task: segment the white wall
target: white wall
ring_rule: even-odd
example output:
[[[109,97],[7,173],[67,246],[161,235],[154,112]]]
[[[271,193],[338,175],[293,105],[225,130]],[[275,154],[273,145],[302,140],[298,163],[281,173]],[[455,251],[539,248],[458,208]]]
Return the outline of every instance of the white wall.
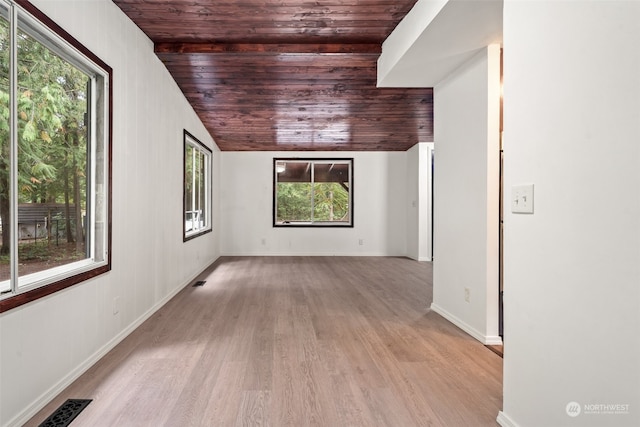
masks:
[[[434,291],[432,309],[445,317],[485,344],[501,342],[498,332],[498,253],[499,163],[500,49],[498,45],[491,45],[455,71],[444,81],[434,88],[435,179],[434,198],[435,241],[434,246]],[[469,289],[469,302],[465,301],[465,288]]]
[[[214,221],[215,232],[186,243],[182,242],[182,132],[184,127],[216,151],[214,143],[162,64],[153,53],[153,45],[140,31],[110,0],[76,1],[37,0],[32,2],[113,68],[113,202],[112,271],[91,280],[0,315],[0,426],[21,425],[26,420],[196,275],[218,257],[219,214]],[[120,313],[113,315],[113,300],[120,296]],[[215,175],[219,166],[219,153],[215,151]],[[216,189],[214,205],[219,205]]]
[[[406,214],[406,240],[407,256],[415,259],[419,259],[420,231],[420,214],[419,210],[420,194],[420,184],[419,180],[420,164],[420,147],[418,143],[407,151],[406,177],[407,189]]]
[[[221,166],[221,202],[222,208],[221,253],[225,255],[343,255],[402,256],[406,254],[406,152],[223,152]],[[354,158],[354,228],[288,228],[272,226],[273,198],[273,157],[331,157]],[[361,238],[364,244],[358,245]]]
[[[432,217],[431,206],[432,202],[431,195],[432,176],[431,171],[431,153],[434,147],[434,143],[418,143],[407,151],[407,179],[406,183],[407,191],[406,217],[407,231],[407,256],[418,261],[431,261],[432,257],[431,250],[431,225]]]
[[[505,323],[504,408],[498,419],[503,426],[639,426],[640,418],[640,2],[586,1],[564,2],[504,2],[505,187],[528,182],[535,185],[534,215],[505,214]],[[629,404],[628,415],[586,414],[584,405]],[[566,404],[576,401],[583,412],[574,418],[567,416]]]

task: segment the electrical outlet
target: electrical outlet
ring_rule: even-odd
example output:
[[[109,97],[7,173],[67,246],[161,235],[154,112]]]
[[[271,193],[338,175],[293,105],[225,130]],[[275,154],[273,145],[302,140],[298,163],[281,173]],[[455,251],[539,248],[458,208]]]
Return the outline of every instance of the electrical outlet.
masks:
[[[364,239],[359,239],[359,244],[360,246],[364,245]]]
[[[466,287],[464,289],[464,298],[466,302],[470,302],[470,288]]]
[[[261,244],[264,245],[266,245],[266,239],[264,238],[261,239]]]

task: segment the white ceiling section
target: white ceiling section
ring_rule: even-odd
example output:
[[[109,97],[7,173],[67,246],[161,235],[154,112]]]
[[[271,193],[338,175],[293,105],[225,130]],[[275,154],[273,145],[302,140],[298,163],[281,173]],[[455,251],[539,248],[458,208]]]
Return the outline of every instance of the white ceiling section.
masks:
[[[378,60],[377,87],[433,87],[481,49],[493,43],[502,43],[502,20],[503,0],[419,0],[413,8],[398,25],[382,45],[382,53]]]

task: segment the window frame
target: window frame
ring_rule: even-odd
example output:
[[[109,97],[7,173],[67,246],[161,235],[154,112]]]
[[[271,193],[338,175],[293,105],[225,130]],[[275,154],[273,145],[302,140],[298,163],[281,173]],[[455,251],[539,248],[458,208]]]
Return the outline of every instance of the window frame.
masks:
[[[348,158],[329,157],[323,158],[283,158],[273,158],[273,169],[272,173],[273,179],[273,196],[272,227],[277,228],[354,228],[354,158]],[[349,176],[349,199],[348,203],[349,207],[349,222],[310,221],[290,222],[286,223],[277,221],[277,197],[278,177],[277,164],[282,162],[311,163],[312,167],[316,164],[339,163],[348,164]],[[314,186],[313,173],[310,183]],[[315,207],[312,203],[310,211],[314,211]]]
[[[183,243],[213,231],[212,222],[212,179],[213,151],[193,135],[185,129],[183,132],[183,206],[182,213],[183,235]],[[204,204],[205,215],[204,216],[204,227],[193,231],[188,231],[186,224],[186,213],[194,211],[191,209],[187,210],[187,181],[187,149],[188,145],[194,148],[200,153],[204,154],[206,160],[205,164],[204,179],[200,178],[200,182],[204,183],[205,187],[202,193],[205,197]]]
[[[112,68],[27,0],[2,0],[2,4],[8,11],[11,32],[19,30],[30,34],[62,58],[85,72],[93,74],[92,82],[91,137],[88,145],[92,153],[90,168],[92,179],[90,194],[86,194],[92,206],[91,221],[92,227],[86,231],[92,234],[90,242],[95,245],[95,239],[103,239],[98,247],[100,254],[95,253],[96,247],[91,248],[94,257],[31,274],[30,280],[24,285],[17,271],[17,249],[14,244],[17,230],[17,198],[14,187],[10,189],[10,202],[12,213],[12,220],[9,231],[12,235],[10,290],[0,295],[0,313],[4,312],[52,294],[107,272],[111,270],[112,248],[112,135],[113,85]],[[15,101],[10,100],[12,136],[11,137],[12,153],[16,144]],[[94,231],[101,226],[102,232],[97,236],[93,236]],[[94,151],[99,144],[102,148],[98,157]],[[101,180],[93,181],[95,174],[101,174]],[[12,160],[10,169],[15,171],[16,166]],[[11,65],[16,59],[16,55],[12,54]],[[11,70],[10,75],[16,74]]]

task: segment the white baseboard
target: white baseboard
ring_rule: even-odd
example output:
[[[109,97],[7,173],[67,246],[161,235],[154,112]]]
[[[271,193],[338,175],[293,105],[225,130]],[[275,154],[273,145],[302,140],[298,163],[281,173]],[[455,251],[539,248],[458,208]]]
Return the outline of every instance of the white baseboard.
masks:
[[[430,309],[437,313],[485,345],[502,345],[503,343],[500,336],[485,335],[446,310],[434,303],[431,303]]]
[[[498,415],[496,420],[500,426],[505,427],[519,427],[518,424],[502,411],[500,411]]]
[[[50,388],[43,393],[27,407],[10,420],[2,427],[18,427],[23,425],[33,417],[59,394],[76,380],[110,351],[175,296],[198,276],[208,268],[214,260],[199,271],[155,304],[141,316],[129,325],[83,362]]]
[[[312,257],[316,256],[323,257],[404,257],[411,258],[406,255],[394,253],[370,252],[337,253],[333,252],[309,252],[287,251],[277,252],[279,251],[253,252],[231,252],[223,252],[220,256],[247,257]]]

